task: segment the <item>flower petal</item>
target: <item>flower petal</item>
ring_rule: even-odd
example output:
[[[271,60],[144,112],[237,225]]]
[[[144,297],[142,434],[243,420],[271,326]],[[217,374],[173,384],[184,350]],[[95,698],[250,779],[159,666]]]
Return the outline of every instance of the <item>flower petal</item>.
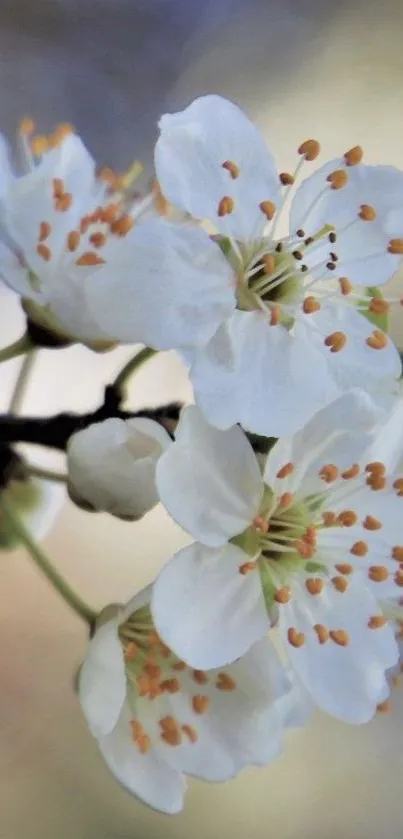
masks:
[[[166,349],[204,344],[208,341],[222,321],[231,313],[235,305],[232,269],[218,246],[203,230],[193,226],[175,225],[156,218],[135,226],[120,244],[118,253],[92,277],[86,283],[89,308],[100,327],[117,340],[144,343],[159,349]]]
[[[225,543],[230,538],[246,529],[257,512],[263,491],[263,484],[258,463],[250,443],[240,428],[235,426],[227,431],[221,431],[209,425],[198,408],[190,405],[182,414],[174,443],[161,458],[157,467],[157,485],[161,500],[173,518],[197,540],[211,547],[217,547]]]
[[[164,115],[160,121],[161,134],[155,148],[155,164],[157,177],[165,197],[173,204],[198,219],[209,219],[222,234],[245,240],[261,236],[266,220],[259,207],[260,202],[269,200],[276,204],[280,194],[279,182],[274,161],[260,133],[237,106],[220,96],[208,95],[197,99],[182,112]],[[219,203],[225,195],[234,201],[234,210],[227,215],[218,217]],[[233,176],[223,163],[234,164]]]
[[[79,694],[81,706],[90,729],[95,737],[105,735],[112,731],[120,715],[125,698],[126,690],[126,679],[123,652],[118,635],[118,627],[117,620],[111,620],[101,626],[90,642],[85,659],[79,674]]]
[[[270,327],[263,313],[236,311],[216,333],[206,347],[199,350],[190,369],[190,375],[195,391],[196,401],[210,422],[220,428],[226,429],[238,421],[248,430],[264,435],[277,437],[294,433],[322,406],[338,395],[339,390],[328,374],[328,359],[326,354],[310,340],[310,331],[304,322],[297,321],[292,334],[281,326]]]
[[[320,595],[310,595],[301,583],[293,584],[291,601],[279,609],[280,626],[290,661],[306,688],[320,707],[328,713],[350,723],[363,723],[371,718],[385,689],[385,671],[397,661],[398,651],[392,627],[387,624],[380,629],[370,629],[368,625],[370,618],[379,614],[379,608],[375,599],[357,576],[357,580],[352,578],[347,590],[341,593],[328,583]],[[322,644],[313,626],[321,626],[330,631],[337,633],[335,641],[330,637]],[[304,639],[300,647],[290,643],[288,633],[291,628],[303,633]]]
[[[205,669],[215,668],[232,661],[245,653],[253,643],[264,635],[268,627],[268,619],[262,594],[259,574],[254,571],[244,575],[238,570],[249,558],[240,549],[230,544],[220,549],[210,549],[195,543],[177,552],[160,574],[155,583],[152,600],[152,611],[157,631],[169,647],[181,658],[193,667]]]
[[[183,806],[186,784],[182,775],[165,762],[160,760],[153,749],[143,754],[139,752],[131,738],[130,723],[131,715],[128,705],[125,704],[117,723],[111,732],[97,741],[102,754],[109,768],[117,780],[131,793],[155,809],[167,814],[179,813]]]
[[[376,286],[384,284],[397,270],[401,257],[388,253],[388,241],[393,238],[403,238],[403,172],[391,166],[369,166],[361,164],[347,168],[348,182],[344,188],[337,190],[332,189],[326,179],[331,172],[342,168],[344,164],[339,160],[333,160],[317,171],[303,182],[296,192],[291,209],[290,227],[292,231],[302,227],[308,236],[314,235],[326,224],[334,225],[337,236],[335,248],[338,257],[337,268],[331,276],[347,276],[353,285]],[[369,205],[375,209],[376,217],[374,221],[362,221],[359,217],[360,205]],[[323,256],[316,247],[313,252],[307,251],[305,261],[310,266],[319,262]],[[324,262],[328,260],[328,245],[323,252]]]

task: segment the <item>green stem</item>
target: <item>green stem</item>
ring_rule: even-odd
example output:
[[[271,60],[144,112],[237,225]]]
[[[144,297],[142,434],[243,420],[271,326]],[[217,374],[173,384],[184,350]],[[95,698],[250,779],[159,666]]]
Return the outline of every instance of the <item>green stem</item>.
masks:
[[[21,365],[10,401],[9,409],[9,413],[16,415],[20,412],[28,381],[30,377],[37,354],[36,349],[33,347],[27,351],[22,361]]]
[[[28,334],[24,334],[23,336],[8,346],[0,350],[0,363],[7,361],[11,359],[19,356],[27,352],[32,349],[32,344]]]
[[[65,483],[67,482],[67,474],[58,473],[52,470],[39,467],[35,466],[31,464],[25,464],[25,469],[26,467],[30,476],[46,480],[49,480],[54,482]]]
[[[53,587],[62,597],[67,604],[72,608],[74,612],[88,624],[92,626],[97,614],[73,591],[69,585],[59,573],[37,544],[23,523],[14,505],[6,498],[4,492],[1,501],[1,507],[6,516],[7,516],[15,534],[22,543],[39,569],[43,572]]]
[[[113,386],[118,392],[124,391],[124,386],[129,378],[145,363],[155,355],[159,351],[146,347],[130,359],[122,369],[114,381]]]

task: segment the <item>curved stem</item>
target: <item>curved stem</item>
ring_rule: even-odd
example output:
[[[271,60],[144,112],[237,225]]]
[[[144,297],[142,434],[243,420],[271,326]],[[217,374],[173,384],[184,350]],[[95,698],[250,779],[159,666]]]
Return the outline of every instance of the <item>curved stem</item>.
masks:
[[[52,470],[39,467],[33,465],[28,463],[24,465],[30,476],[46,480],[62,483],[66,483],[68,478],[67,474],[57,473]]]
[[[73,591],[69,585],[59,573],[37,544],[23,523],[14,505],[5,496],[4,492],[1,501],[1,509],[7,517],[11,526],[37,566],[45,575],[52,586],[62,597],[78,616],[92,627],[97,614]]]
[[[26,332],[23,336],[8,346],[0,350],[0,363],[7,361],[11,359],[19,356],[31,350],[33,346],[27,333]]]
[[[113,384],[114,389],[119,392],[122,392],[127,381],[140,367],[159,352],[146,346],[131,359],[127,363],[122,369],[116,378]]]
[[[27,351],[22,361],[21,365],[14,387],[9,406],[9,413],[18,414],[20,411],[25,393],[26,387],[33,368],[37,353],[35,348],[33,347]]]

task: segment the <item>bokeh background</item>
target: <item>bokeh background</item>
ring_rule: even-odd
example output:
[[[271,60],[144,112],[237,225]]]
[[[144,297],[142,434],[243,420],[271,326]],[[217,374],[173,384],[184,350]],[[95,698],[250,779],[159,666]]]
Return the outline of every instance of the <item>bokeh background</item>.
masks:
[[[139,156],[149,165],[158,116],[165,110],[182,108],[196,95],[214,90],[237,100],[260,125],[282,168],[292,168],[298,143],[310,135],[321,140],[325,156],[338,154],[358,142],[365,147],[367,162],[386,162],[403,167],[403,7],[399,0],[342,0],[336,3],[325,0],[191,0],[2,0],[0,7],[0,128],[11,138],[22,114],[33,114],[44,132],[59,120],[74,122],[99,161],[123,168]],[[403,831],[403,689],[394,691],[392,714],[380,715],[367,727],[348,727],[317,714],[308,727],[289,736],[285,756],[266,770],[249,770],[231,783],[214,787],[191,781],[185,812],[173,819],[151,812],[121,790],[110,777],[83,722],[73,688],[73,676],[86,645],[85,629],[57,598],[22,551],[0,557],[0,836],[5,839],[202,839],[207,836],[300,839],[399,839]],[[138,524],[125,524],[102,515],[85,515],[67,502],[44,546],[70,580],[96,607],[127,598],[150,580],[185,537],[159,509]],[[114,375],[130,352],[123,348],[100,357],[77,346],[64,351],[41,351],[24,405],[24,411],[44,414],[57,410],[95,406],[103,384]],[[132,384],[130,405],[143,406],[191,396],[184,369],[171,353],[154,359]],[[11,295],[0,296],[0,345],[6,345],[20,334],[23,322],[18,303]],[[19,363],[11,360],[0,370],[0,407],[5,408]],[[402,309],[393,316],[394,338],[402,347]],[[393,284],[402,291],[400,277]]]

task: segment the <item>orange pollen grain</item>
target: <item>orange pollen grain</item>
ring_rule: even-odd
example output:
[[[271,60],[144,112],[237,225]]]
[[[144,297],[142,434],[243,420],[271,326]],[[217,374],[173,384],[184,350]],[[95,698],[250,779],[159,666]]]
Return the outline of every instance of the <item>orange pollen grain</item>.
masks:
[[[282,185],[285,186],[293,185],[295,181],[295,180],[294,176],[290,173],[286,172],[282,172],[279,176],[279,179]]]
[[[63,195],[56,199],[55,205],[55,209],[60,212],[65,212],[69,210],[72,204],[73,197],[71,193],[64,193]]]
[[[101,258],[98,254],[88,251],[82,254],[76,262],[77,266],[94,266],[104,264],[105,260]]]
[[[350,166],[356,165],[360,163],[363,157],[363,150],[360,145],[356,145],[349,150],[344,154],[344,159],[347,165]]]
[[[284,464],[278,471],[276,475],[277,478],[281,479],[285,478],[290,475],[293,471],[294,470],[294,466],[291,462],[287,462],[289,463]]]
[[[332,641],[339,646],[344,647],[349,644],[349,636],[346,630],[340,629],[338,630],[330,630],[329,635]]]
[[[387,619],[382,615],[377,615],[375,616],[371,616],[368,621],[368,628],[372,629],[376,629],[381,628],[387,623]]]
[[[365,467],[365,472],[370,473],[378,474],[380,475],[384,475],[386,471],[386,467],[384,463],[377,461],[367,463]]]
[[[192,707],[195,713],[202,715],[208,711],[210,705],[210,701],[208,696],[198,695],[192,696]]]
[[[24,136],[28,137],[28,136],[32,135],[35,130],[35,124],[31,117],[26,117],[21,120],[19,127],[19,133]]]
[[[369,578],[374,582],[383,582],[387,580],[389,576],[388,569],[384,566],[379,566],[373,565],[375,566],[370,566],[368,573]]]
[[[385,700],[377,705],[377,711],[381,713],[386,713],[390,712],[392,706],[390,700]]]
[[[35,155],[39,157],[46,153],[49,148],[49,143],[48,138],[44,135],[37,135],[31,139],[31,147],[32,151]]]
[[[377,297],[372,297],[370,303],[368,310],[376,314],[384,314],[388,312],[390,308],[390,304],[385,300],[381,298]]]
[[[319,301],[313,296],[308,296],[303,303],[303,309],[304,313],[309,314],[313,313],[321,309],[321,305]]]
[[[192,673],[192,677],[197,684],[202,685],[207,683],[208,681],[208,676],[205,670],[193,670]]]
[[[348,182],[348,173],[343,169],[333,171],[333,172],[328,175],[326,180],[330,185],[331,189],[338,190],[344,188]]]
[[[281,319],[281,310],[279,306],[277,305],[272,305],[271,308],[270,326],[277,326],[279,323]]]
[[[78,231],[74,230],[70,232],[69,233],[67,239],[67,246],[69,251],[74,253],[77,249],[79,245],[80,241],[80,234]]]
[[[392,558],[397,561],[401,563],[403,563],[403,546],[394,546],[392,549]]]
[[[381,522],[374,517],[370,515],[367,515],[364,520],[363,523],[363,527],[368,530],[372,531],[377,530],[382,528],[382,522]]]
[[[285,508],[289,506],[293,502],[294,498],[294,494],[290,492],[286,492],[281,495],[279,499],[278,506],[280,508]]]
[[[320,152],[320,145],[318,141],[314,139],[308,139],[299,146],[297,151],[299,155],[304,155],[306,160],[310,162],[316,159]]]
[[[230,160],[226,160],[222,165],[222,168],[226,169],[229,173],[232,179],[235,179],[239,177],[240,171],[239,167],[234,162]]]
[[[177,678],[173,678],[164,680],[160,683],[160,687],[162,692],[166,692],[170,694],[175,694],[180,692],[180,684]]]
[[[215,684],[216,688],[222,691],[233,692],[237,687],[237,683],[228,673],[224,672],[220,672],[218,675],[217,680]]]
[[[109,204],[109,205],[101,209],[101,216],[100,221],[105,223],[110,224],[115,220],[117,215],[120,210],[120,204]]]
[[[135,658],[137,654],[138,650],[138,648],[135,642],[133,641],[129,641],[126,645],[124,651],[124,657],[127,662],[132,662]]]
[[[217,216],[222,217],[228,214],[231,214],[234,208],[234,200],[229,196],[224,196],[219,202],[217,210]]]
[[[332,483],[337,479],[339,475],[339,471],[337,467],[333,464],[325,464],[319,471],[319,475],[322,480],[327,483]]]
[[[324,626],[320,624],[315,624],[314,629],[317,635],[320,644],[323,644],[327,642],[329,638],[329,633],[328,629]]]
[[[332,512],[328,511],[326,511],[322,513],[322,517],[323,523],[325,527],[329,527],[335,524],[336,520],[336,514]]]
[[[346,480],[351,479],[357,477],[360,471],[360,468],[358,464],[353,464],[350,468],[346,470],[341,473],[341,477]]]
[[[151,663],[146,663],[143,669],[147,676],[151,678],[160,678],[161,674],[161,668],[157,665],[154,663],[149,662]]]
[[[403,238],[394,238],[389,241],[387,250],[391,254],[403,255]]]
[[[273,273],[276,267],[276,260],[274,254],[267,254],[263,256],[262,261],[264,273],[269,275]]]
[[[347,590],[348,586],[348,581],[342,576],[336,576],[332,578],[331,582],[334,587],[338,592],[343,593]]]
[[[111,222],[110,226],[110,230],[112,234],[122,237],[126,236],[129,231],[131,230],[134,225],[134,219],[127,214],[124,214],[119,218]],[[102,218],[103,211],[101,209],[100,213]]]
[[[371,348],[376,350],[380,350],[386,347],[388,343],[388,338],[386,334],[380,330],[375,329],[372,333],[366,340],[366,344]]]
[[[165,727],[162,726],[162,721],[161,719],[160,724],[162,731],[160,736],[163,741],[168,745],[175,747],[180,745],[182,741],[182,736],[180,728],[177,723],[177,728]]]
[[[366,484],[374,491],[383,490],[386,486],[386,478],[382,475],[378,473],[372,473],[367,477]]]
[[[132,739],[135,741],[144,736],[145,732],[143,726],[138,720],[134,719],[130,720],[129,724],[131,729],[132,735]]]
[[[97,174],[98,179],[109,186],[112,190],[116,189],[118,177],[115,171],[109,167],[101,167]]]
[[[403,497],[403,478],[397,478],[393,483],[393,487],[396,491],[396,493],[399,497]]]
[[[347,295],[351,293],[353,287],[351,283],[347,277],[341,277],[340,279],[339,277],[339,282],[340,290],[343,295]]]
[[[302,558],[307,560],[311,558],[315,552],[315,545],[307,541],[303,538],[296,540],[292,543],[292,546],[295,550]]]
[[[266,217],[269,221],[273,219],[276,211],[276,207],[273,201],[268,200],[264,200],[258,205],[261,211]]]
[[[48,238],[50,234],[52,229],[50,224],[45,221],[40,222],[39,242],[43,242],[44,241]]]
[[[305,586],[308,592],[312,595],[319,595],[323,591],[324,585],[324,581],[320,578],[316,578],[310,577],[305,580]]]
[[[347,342],[347,338],[345,334],[340,331],[336,331],[325,338],[324,342],[325,346],[329,347],[331,352],[334,353],[341,351],[345,346]]]
[[[346,527],[350,527],[356,524],[358,520],[358,517],[354,511],[350,510],[345,510],[340,513],[337,517],[337,522]]]
[[[293,647],[298,648],[303,645],[305,641],[305,637],[304,633],[297,631],[294,627],[289,627],[287,635],[288,641]]]
[[[336,570],[341,574],[348,575],[352,573],[353,573],[353,567],[351,564],[347,563],[339,563],[335,565]]]
[[[186,663],[182,661],[178,661],[172,665],[172,669],[179,672],[182,671],[184,671],[186,668]]]
[[[248,561],[239,566],[239,573],[244,576],[249,573],[255,570],[256,570],[256,562],[254,561]]]
[[[39,243],[36,248],[37,253],[45,262],[49,262],[51,258],[52,254],[50,248],[46,245],[42,243]]]
[[[400,587],[403,587],[403,570],[399,569],[395,574],[394,579],[395,583]]]
[[[360,219],[364,221],[371,221],[375,220],[376,216],[376,211],[371,205],[365,204],[360,205],[360,210],[358,214]]]
[[[136,742],[137,747],[140,754],[145,754],[150,751],[151,747],[151,740],[149,736],[150,735],[144,734],[143,737],[139,738]]]
[[[306,542],[311,545],[316,545],[317,537],[317,531],[315,526],[313,525],[309,525],[306,530],[303,537]]]
[[[53,178],[52,183],[53,191],[53,195],[54,199],[59,199],[63,196],[64,192],[64,181],[60,178]]]
[[[350,550],[350,553],[356,556],[362,557],[367,555],[369,549],[367,543],[363,541],[356,541],[352,546]]]
[[[90,235],[89,240],[93,246],[99,248],[106,244],[107,239],[105,234],[101,232],[97,232]]]
[[[291,590],[289,586],[284,586],[276,591],[274,595],[274,599],[277,603],[284,604],[288,603],[291,598]]]
[[[189,724],[185,724],[181,726],[182,731],[193,745],[195,743],[198,741],[198,734],[195,728]]]
[[[81,234],[85,234],[87,231],[91,223],[91,218],[87,215],[82,218],[80,222],[80,230]]]

